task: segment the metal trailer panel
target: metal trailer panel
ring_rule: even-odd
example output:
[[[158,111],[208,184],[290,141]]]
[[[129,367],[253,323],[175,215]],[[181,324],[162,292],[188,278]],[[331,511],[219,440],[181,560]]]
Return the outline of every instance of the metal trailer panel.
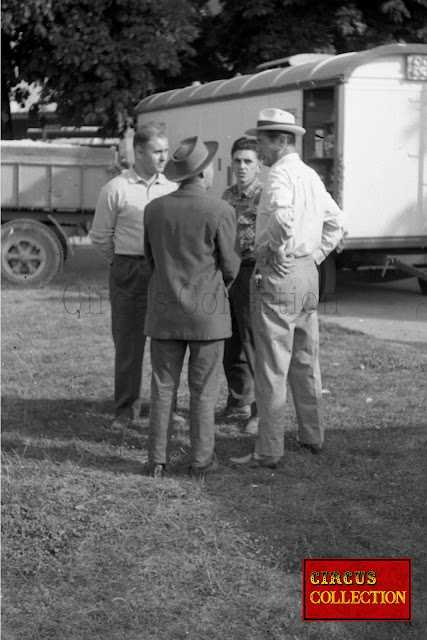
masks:
[[[426,82],[406,80],[406,56],[427,57],[427,46],[420,44],[391,44],[360,52],[352,52],[293,67],[266,70],[259,73],[209,83],[155,95],[142,100],[137,108],[139,125],[152,119],[166,121],[172,149],[185,136],[199,134],[205,139],[216,139],[220,142],[213,193],[219,196],[230,181],[230,151],[232,142],[255,124],[257,113],[261,108],[272,106],[294,111],[298,123],[302,125],[303,90],[336,86],[337,101],[334,193],[348,215],[349,238],[346,246],[353,248],[421,247],[427,244],[426,184],[427,180]]]
[[[189,136],[198,135],[205,140],[217,140],[219,144],[219,150],[214,161],[215,176],[211,194],[220,197],[226,187],[233,183],[231,171],[231,148],[234,141],[239,137],[244,135],[245,131],[255,126],[259,110],[268,106],[281,108],[291,111],[295,116],[298,124],[302,123],[303,103],[303,96],[301,91],[296,90],[268,95],[249,95],[243,100],[224,100],[213,103],[207,102],[195,105],[190,108],[185,106],[145,113],[141,113],[138,118],[138,126],[152,120],[165,123],[171,152],[176,148],[181,140]],[[261,180],[265,180],[267,170],[265,168],[260,176]],[[299,151],[301,152],[301,141],[299,141]]]
[[[365,51],[344,53],[321,60],[289,67],[265,70],[257,73],[221,80],[214,81],[201,85],[176,89],[146,97],[136,107],[136,114],[190,105],[205,101],[211,102],[220,99],[226,95],[229,100],[246,98],[250,93],[269,93],[277,91],[288,91],[296,88],[307,89],[323,86],[331,86],[348,80],[356,69],[362,65],[373,62],[378,59],[394,55],[427,55],[427,45],[417,44],[396,43],[377,47]]]
[[[34,143],[19,141],[2,143],[1,205],[3,209],[30,210],[71,211],[94,210],[100,188],[113,177],[112,173],[115,157],[115,150],[111,148],[81,147],[70,145],[58,145],[47,143]]]
[[[422,147],[426,128],[423,120],[421,99],[425,88],[425,83],[405,80],[405,58],[400,55],[379,60],[357,68],[347,83],[341,87],[343,98],[343,125],[342,146],[343,152],[342,205],[347,215],[348,248],[401,247],[425,243],[427,238],[427,218],[426,197],[422,174],[423,158],[425,151]]]

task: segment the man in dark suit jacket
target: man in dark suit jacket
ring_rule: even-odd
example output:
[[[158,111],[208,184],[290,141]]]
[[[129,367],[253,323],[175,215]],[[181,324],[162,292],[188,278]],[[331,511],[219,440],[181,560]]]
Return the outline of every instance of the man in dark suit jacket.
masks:
[[[204,142],[197,136],[183,140],[164,170],[168,180],[181,183],[179,189],[172,194],[152,201],[145,209],[145,255],[153,274],[149,284],[145,334],[151,338],[152,384],[148,444],[149,471],[155,476],[162,476],[166,465],[171,433],[174,395],[177,389],[187,346],[190,351],[188,378],[190,397],[191,470],[194,475],[202,475],[220,469],[214,454],[214,411],[223,356],[224,339],[231,336],[231,321],[228,290],[240,270],[240,255],[235,210],[223,200],[207,196],[204,192],[212,185],[213,175],[212,161],[219,145],[215,142]]]

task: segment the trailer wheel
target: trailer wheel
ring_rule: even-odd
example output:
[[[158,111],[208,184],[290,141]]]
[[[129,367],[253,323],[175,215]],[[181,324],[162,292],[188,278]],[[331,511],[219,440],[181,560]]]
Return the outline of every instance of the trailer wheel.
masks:
[[[8,221],[1,228],[1,263],[2,277],[9,282],[16,285],[32,286],[48,282],[54,278],[63,267],[64,259],[64,252],[60,241],[55,233],[46,225],[35,220],[27,219]]]
[[[334,294],[336,287],[336,266],[335,259],[333,255],[329,255],[320,265],[319,272],[319,298],[321,299],[328,295]]]

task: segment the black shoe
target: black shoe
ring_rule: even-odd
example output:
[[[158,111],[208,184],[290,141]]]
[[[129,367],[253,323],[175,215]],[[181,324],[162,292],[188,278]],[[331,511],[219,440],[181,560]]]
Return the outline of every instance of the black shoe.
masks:
[[[119,415],[121,416],[116,417],[112,423],[110,427],[114,430],[119,430],[127,428],[131,428],[133,420],[129,417],[124,415]]]
[[[204,476],[210,474],[220,472],[221,468],[215,457],[209,464],[202,467],[196,467],[192,465],[189,472],[191,476],[196,478]]]
[[[262,468],[267,468],[274,469],[278,466],[281,461],[281,457],[273,457],[261,458],[257,453],[253,452],[245,456],[238,458],[234,457],[229,459],[230,463],[237,465],[241,467]]]
[[[297,440],[296,441],[296,442],[300,448],[304,449],[311,452],[312,454],[316,455],[320,455],[323,451],[323,444],[313,444],[301,442]]]
[[[239,406],[227,406],[221,414],[220,414],[222,418],[228,418],[232,419],[233,418],[237,420],[250,420],[252,412],[252,408],[250,404],[249,405]]]

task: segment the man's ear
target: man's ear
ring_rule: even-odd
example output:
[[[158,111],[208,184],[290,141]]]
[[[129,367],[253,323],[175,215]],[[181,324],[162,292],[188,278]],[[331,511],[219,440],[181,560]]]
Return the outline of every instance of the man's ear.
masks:
[[[134,149],[134,152],[136,156],[140,157],[144,155],[144,153],[143,149],[141,145],[136,145]]]
[[[288,138],[286,133],[282,133],[279,138],[279,140],[280,148],[283,149],[286,145],[288,141]]]

